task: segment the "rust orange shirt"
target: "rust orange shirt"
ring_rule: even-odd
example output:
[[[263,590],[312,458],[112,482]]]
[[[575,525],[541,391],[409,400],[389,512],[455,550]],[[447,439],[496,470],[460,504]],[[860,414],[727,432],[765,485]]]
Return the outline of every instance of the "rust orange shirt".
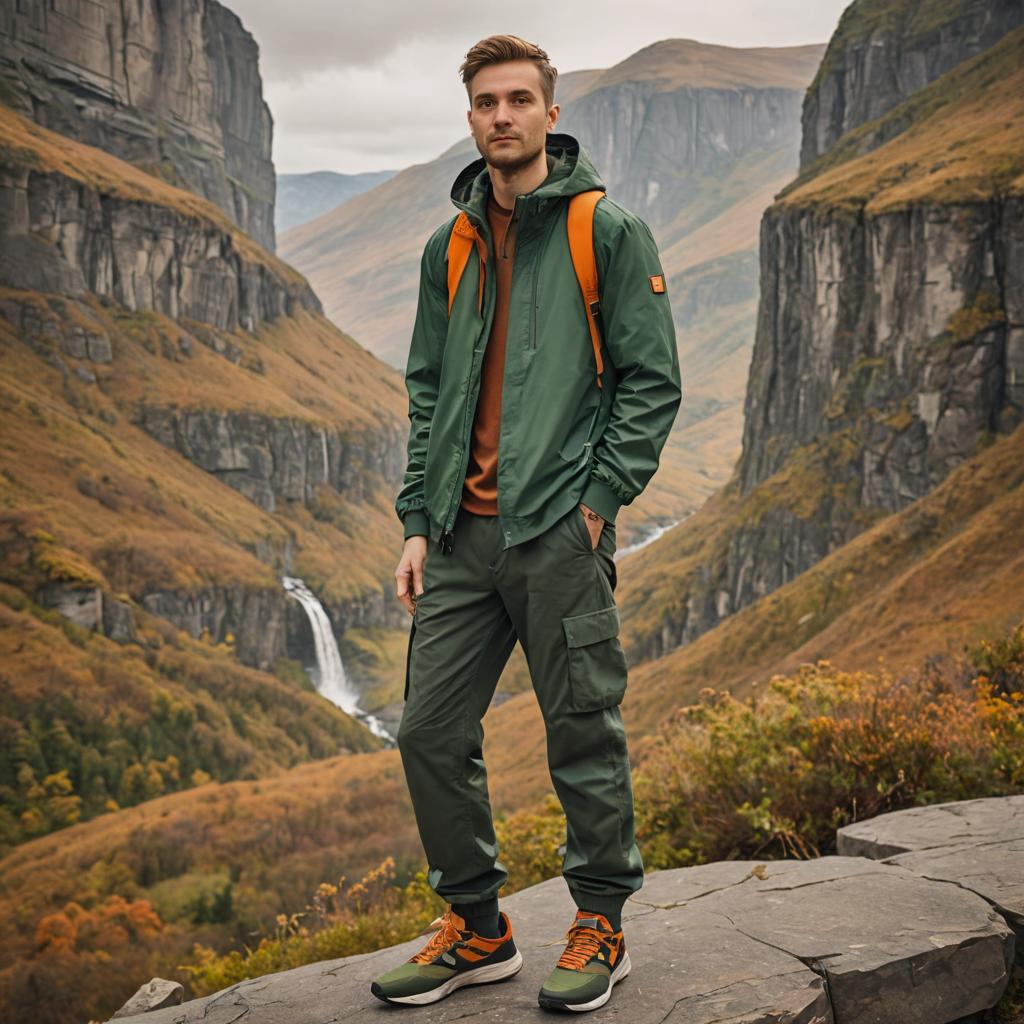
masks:
[[[493,322],[481,367],[481,380],[473,426],[470,456],[460,504],[472,513],[497,516],[497,484],[498,448],[510,289],[514,257],[514,232],[510,227],[513,210],[500,207],[491,192],[488,204],[488,218],[495,249],[496,303]]]

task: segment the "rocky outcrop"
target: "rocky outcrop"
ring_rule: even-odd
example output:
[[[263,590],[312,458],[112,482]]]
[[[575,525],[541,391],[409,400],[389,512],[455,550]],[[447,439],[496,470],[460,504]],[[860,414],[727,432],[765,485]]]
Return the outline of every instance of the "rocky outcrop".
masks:
[[[384,479],[389,485],[402,477],[402,442],[397,426],[390,423],[375,432],[345,433],[304,420],[280,418],[248,411],[205,408],[184,408],[140,404],[132,421],[165,446],[172,448],[270,513],[280,510],[279,503],[300,502],[314,508],[317,488],[326,484],[352,503],[370,502]]]
[[[250,331],[266,320],[303,309],[321,312],[319,301],[303,279],[254,251],[245,251],[223,227],[168,205],[135,201],[104,193],[59,173],[45,173],[0,158],[0,283],[14,288],[76,296],[92,293],[110,298],[132,311],[153,310],[175,319],[188,318],[230,331],[238,326]]]
[[[118,156],[166,180],[207,198],[267,249],[273,250],[275,177],[271,159],[272,119],[262,94],[257,45],[236,16],[214,0],[91,0],[87,3],[46,0],[29,0],[0,7],[0,81],[5,87],[5,101],[43,126]]]
[[[315,517],[331,514],[321,506],[318,490],[326,484],[351,507],[372,503],[375,492],[401,478],[402,439],[397,426],[361,433],[347,433],[303,420],[278,418],[247,411],[159,406],[140,404],[132,421],[161,443],[218,478],[269,513],[283,513],[292,503],[304,503]],[[314,646],[305,614],[279,589],[264,591],[243,587],[228,589],[218,587],[202,591],[148,593],[137,597],[146,608],[197,637],[205,630],[219,643],[230,633],[235,636],[237,655],[244,663],[264,668],[282,655],[307,659]],[[347,629],[404,623],[404,610],[383,591],[370,590],[345,601],[333,601],[319,593],[336,634],[342,637]],[[275,555],[273,563],[283,575],[293,572],[290,550],[281,564]]]
[[[289,610],[284,591],[278,588],[261,589],[250,586],[238,585],[181,591],[162,591],[141,595],[141,603],[146,611],[170,622],[194,638],[207,635],[213,643],[222,643],[232,636],[236,656],[243,664],[263,670],[270,669],[277,658],[284,656],[287,631],[286,617]]]
[[[906,868],[928,878],[955,883],[984,897],[1007,921],[1016,934],[1016,959],[1020,976],[1024,975],[1024,808],[1024,794],[1000,799],[983,799],[945,803],[886,814],[841,828],[837,833],[838,852],[871,858]]]
[[[879,13],[877,4],[859,0],[845,9],[817,74],[805,97],[802,119],[801,171],[834,146],[843,134],[898,107],[906,97],[993,44],[1024,21],[1024,6],[1017,0],[957,0],[943,5],[931,4],[890,3],[888,11]],[[873,141],[878,146],[888,139],[884,134]],[[894,134],[906,127],[893,125],[890,129]]]
[[[183,995],[183,987],[180,982],[174,982],[161,979],[153,979],[150,983],[138,991],[133,998],[114,1015],[114,1019],[146,1012],[180,1003]]]
[[[642,888],[625,903],[622,922],[633,968],[594,1019],[627,1019],[638,1024],[672,1021],[700,1024],[728,1021],[746,1024],[951,1024],[995,1006],[1011,981],[1016,935],[1002,915],[969,884],[951,885],[906,865],[882,864],[861,856],[830,856],[808,861],[732,861],[648,873]],[[376,1020],[384,1007],[369,991],[370,981],[423,947],[424,936],[380,951],[316,963],[238,983],[210,996],[120,1019],[126,1024],[175,1024],[242,1017],[253,1024],[306,1020],[358,1022]],[[537,991],[556,960],[575,908],[561,878],[553,878],[501,900],[526,964],[508,983],[461,989],[431,1008],[431,1021],[533,1019],[537,1014]],[[944,839],[963,843],[961,822],[948,813]],[[1018,858],[1007,878],[1019,887],[1024,883],[1024,858]],[[993,837],[977,835],[972,844],[981,850]],[[996,821],[1002,801],[991,800],[991,820]],[[142,1001],[152,982],[137,994]]]
[[[34,595],[34,600],[43,607],[52,608],[83,629],[97,631],[119,643],[135,643],[137,636],[134,615],[130,604],[119,600],[97,587],[65,582],[50,582],[41,587]]]

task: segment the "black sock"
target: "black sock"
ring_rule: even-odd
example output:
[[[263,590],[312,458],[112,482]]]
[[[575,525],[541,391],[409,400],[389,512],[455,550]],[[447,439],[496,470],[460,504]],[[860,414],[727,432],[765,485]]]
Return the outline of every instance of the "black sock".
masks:
[[[617,911],[612,911],[602,912],[615,932],[621,930],[621,910]],[[584,913],[593,915],[599,912],[584,909]]]
[[[496,938],[502,934],[502,925],[500,921],[497,897],[482,902],[468,903],[451,903],[452,910],[466,921],[466,927],[484,937]]]

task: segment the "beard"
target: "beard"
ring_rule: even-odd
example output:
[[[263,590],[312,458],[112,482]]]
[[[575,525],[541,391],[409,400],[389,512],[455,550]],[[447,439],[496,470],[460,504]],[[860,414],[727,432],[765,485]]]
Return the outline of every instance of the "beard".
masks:
[[[536,159],[539,153],[544,150],[546,141],[546,131],[537,140],[519,139],[519,147],[493,144],[490,154],[486,152],[477,144],[478,151],[490,165],[508,174],[528,165]],[[507,151],[514,149],[514,153]]]

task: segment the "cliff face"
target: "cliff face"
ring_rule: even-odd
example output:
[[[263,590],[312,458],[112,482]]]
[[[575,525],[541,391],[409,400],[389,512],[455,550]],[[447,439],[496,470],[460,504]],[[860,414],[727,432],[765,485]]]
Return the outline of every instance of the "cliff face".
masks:
[[[313,508],[319,486],[327,485],[356,503],[371,501],[378,473],[388,480],[399,479],[404,470],[402,433],[391,422],[357,436],[351,431],[328,430],[306,421],[268,417],[255,412],[206,409],[187,409],[139,404],[133,421],[158,441],[214,475],[271,514],[282,504],[300,502]]]
[[[0,77],[8,104],[43,126],[111,153],[165,180],[209,199],[258,242],[273,251],[275,178],[271,159],[272,119],[262,96],[257,45],[236,16],[213,0],[142,0],[128,4],[115,0],[79,3],[74,0],[30,0],[0,8]]]
[[[1024,287],[1019,270],[1024,244],[1024,200],[1016,196],[974,204],[921,204],[875,217],[851,216],[840,210],[779,207],[767,212],[761,227],[762,302],[745,406],[744,450],[738,470],[744,494],[779,470],[796,449],[827,436],[848,432],[865,440],[848,465],[859,484],[856,503],[893,512],[926,493],[977,448],[985,433],[1011,429],[1024,413],[1019,392],[1024,366]]]
[[[615,199],[645,219],[658,234],[659,244],[665,249],[701,221],[678,222],[695,203],[703,205],[703,219],[710,219],[728,204],[729,196],[708,202],[707,182],[725,180],[738,164],[774,148],[793,153],[798,146],[801,93],[796,89],[753,87],[723,89],[687,86],[667,92],[657,81],[619,83],[595,89],[568,106],[561,121],[562,129],[577,136],[588,151]]]
[[[131,546],[127,562],[102,539],[117,527],[97,522],[92,500],[118,513],[135,485],[112,472],[75,481],[82,536],[63,518],[50,528],[93,567],[85,584],[59,579],[28,587],[48,605],[83,608],[83,624],[125,644],[135,642],[132,605],[219,643],[232,636],[239,661],[266,670],[284,655],[312,660],[312,638],[304,614],[280,586],[280,576],[300,573],[317,589],[337,629],[404,624],[404,612],[377,577],[394,521],[388,498],[404,468],[403,402],[399,377],[323,320],[318,300],[303,277],[248,237],[206,199],[159,180],[123,159],[50,130],[0,105],[0,323],[30,354],[30,370],[8,371],[33,382],[36,409],[70,402],[118,434],[117,449],[131,453],[155,492],[174,493],[190,478],[193,496],[178,503],[151,495],[137,503],[142,518],[152,520],[150,538],[184,531],[192,541],[162,554],[155,539]],[[351,526],[354,508],[373,534],[351,561],[358,574],[337,573],[337,554],[356,544]],[[49,443],[33,432],[17,449],[14,465],[70,458],[54,434],[55,451],[30,454],[24,445]],[[229,512],[203,512],[192,523],[169,525],[175,507],[197,509],[206,503]],[[27,413],[12,401],[12,429],[23,428]],[[222,483],[241,496],[241,507],[233,506]],[[64,474],[57,470],[45,493],[56,487]],[[12,505],[27,499],[17,488]]]
[[[240,247],[234,237],[214,223],[158,203],[143,203],[99,191],[60,173],[46,173],[5,161],[0,164],[0,231],[5,243],[0,260],[0,282],[11,287],[78,296],[88,293],[108,297],[132,311],[152,310],[176,319],[184,317],[228,330],[238,327],[251,331],[266,320],[303,309],[320,312],[320,303],[304,280]]]
[[[974,55],[984,51],[1024,21],[1024,6],[1017,0],[932,0],[915,4],[883,0],[859,0],[844,11],[815,79],[805,97],[802,119],[801,171],[834,146],[843,134],[892,110],[911,95]]]
[[[679,594],[638,633],[636,652],[653,657],[699,636],[733,613],[784,585],[880,519],[920,499],[998,434],[1011,432],[1024,418],[1024,143],[1024,30],[1022,26],[912,95],[886,115],[852,130],[779,195],[762,219],[760,238],[760,301],[745,403],[742,453],[732,479],[713,505],[688,521],[677,541],[659,541],[676,552]],[[642,579],[625,603],[647,604]],[[674,556],[666,550],[660,561],[669,572]]]

